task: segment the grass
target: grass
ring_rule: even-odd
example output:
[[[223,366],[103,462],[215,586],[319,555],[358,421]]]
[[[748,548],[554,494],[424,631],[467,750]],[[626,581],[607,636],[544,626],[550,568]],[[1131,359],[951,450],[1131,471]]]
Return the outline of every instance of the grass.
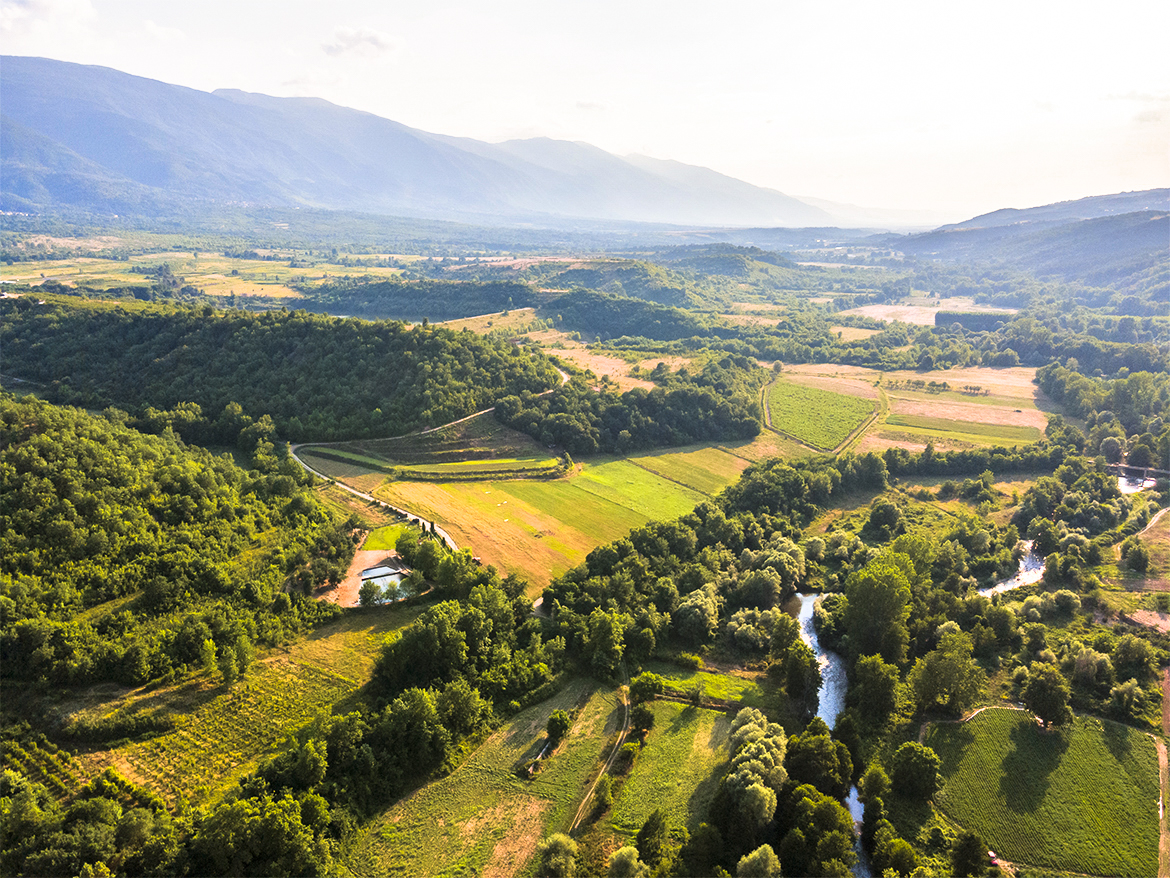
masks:
[[[1042,431],[1034,427],[952,420],[943,418],[932,418],[912,415],[890,414],[886,421],[889,426],[902,428],[906,432],[925,435],[938,434],[944,438],[956,436],[967,441],[991,441],[1005,444],[1028,443],[1036,441],[1042,437]]]
[[[697,685],[701,686],[704,697],[722,701],[741,702],[745,705],[765,709],[775,706],[776,698],[775,691],[765,675],[742,675],[703,670],[687,670],[667,663],[649,662],[643,670],[662,676],[667,682],[667,688],[683,694]]]
[[[394,551],[399,537],[405,532],[414,528],[405,524],[383,526],[371,532],[367,537],[361,548],[365,550],[378,551]]]
[[[769,420],[774,429],[789,435],[814,448],[830,452],[839,445],[873,413],[872,401],[778,379],[767,391]]]
[[[551,699],[521,712],[492,736],[450,775],[420,788],[371,821],[345,854],[345,866],[355,875],[426,875],[435,876],[488,874],[503,878],[522,871],[541,839],[555,831],[566,831],[622,717],[614,690],[594,691],[594,683],[576,679]],[[531,781],[520,779],[515,770],[534,757],[544,744],[547,719],[554,709],[570,710],[584,704],[564,744],[548,759],[542,771]]]
[[[736,480],[747,466],[747,461],[720,448],[702,447],[696,450],[662,454],[637,455],[629,459],[631,463],[655,474],[709,496],[713,496]]]
[[[610,824],[617,833],[634,836],[654,809],[662,809],[670,826],[694,831],[705,817],[728,755],[727,748],[730,720],[725,714],[671,702],[659,701],[652,703],[655,723],[629,775],[625,780],[610,813]]]
[[[1028,714],[1020,711],[986,710],[965,724],[940,724],[929,729],[925,742],[939,754],[946,783],[936,800],[945,815],[980,833],[987,845],[1009,860],[1043,867],[1124,878],[1155,875],[1158,869],[1159,785],[1156,752],[1151,738],[1129,727],[1107,721],[1078,717],[1070,727],[1045,734]]]

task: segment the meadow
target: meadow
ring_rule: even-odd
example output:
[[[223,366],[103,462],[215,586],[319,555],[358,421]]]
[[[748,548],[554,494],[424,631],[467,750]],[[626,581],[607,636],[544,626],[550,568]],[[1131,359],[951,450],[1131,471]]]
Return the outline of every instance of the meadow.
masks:
[[[667,701],[657,701],[650,704],[656,720],[631,770],[622,783],[609,815],[610,826],[616,832],[629,838],[635,835],[652,811],[658,808],[664,812],[670,826],[694,831],[705,816],[728,757],[727,745],[731,719],[722,713]]]
[[[522,711],[494,733],[452,773],[409,794],[367,825],[345,854],[345,867],[356,876],[395,875],[479,875],[485,878],[509,878],[523,870],[541,839],[554,832],[567,831],[610,743],[621,724],[622,711],[615,690],[597,689],[593,681],[572,680],[555,697]],[[546,740],[545,727],[552,710],[571,710],[580,709],[564,743],[545,760],[542,770],[531,780],[522,780],[516,771],[539,753]]]
[[[773,383],[766,391],[768,422],[771,427],[813,448],[824,451],[831,451],[847,439],[873,412],[873,402],[864,399],[780,379]]]
[[[1155,747],[1151,737],[1126,726],[1090,717],[1077,717],[1071,726],[1046,733],[1023,711],[987,709],[966,723],[933,725],[924,741],[940,755],[945,783],[935,802],[948,817],[980,834],[989,847],[1010,861],[1054,869],[1124,878],[1155,875],[1158,871],[1159,781]]]

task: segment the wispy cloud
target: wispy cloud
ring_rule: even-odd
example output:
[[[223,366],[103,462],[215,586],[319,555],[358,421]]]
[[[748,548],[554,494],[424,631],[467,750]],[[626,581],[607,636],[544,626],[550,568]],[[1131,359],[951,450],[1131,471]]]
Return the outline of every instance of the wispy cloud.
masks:
[[[145,20],[143,24],[145,30],[150,37],[156,40],[170,42],[186,40],[186,34],[181,30],[177,28],[161,25],[151,20]]]
[[[73,27],[96,17],[96,13],[90,0],[3,0],[0,4],[0,33],[7,35],[21,35],[48,28]]]
[[[352,28],[342,26],[335,29],[332,41],[322,44],[322,49],[328,54],[335,57],[349,54],[367,56],[376,56],[391,50],[393,46],[388,36],[378,31],[366,27]]]

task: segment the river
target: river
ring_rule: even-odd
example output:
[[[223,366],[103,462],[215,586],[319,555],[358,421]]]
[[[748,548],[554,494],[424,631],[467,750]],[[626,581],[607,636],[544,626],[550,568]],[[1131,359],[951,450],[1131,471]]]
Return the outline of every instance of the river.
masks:
[[[1000,581],[996,585],[977,591],[980,595],[989,596],[1039,582],[1043,575],[1045,559],[1032,551],[1033,545],[1033,540],[1022,541],[1026,549],[1021,557],[1016,575],[1008,579]]]
[[[839,654],[822,648],[814,625],[815,594],[804,594],[796,596],[799,602],[797,616],[802,638],[812,649],[817,656],[822,678],[817,714],[831,729],[844,708],[848,683],[845,661]],[[855,851],[859,857],[853,868],[853,874],[859,878],[874,878],[868,859],[858,839],[855,843]],[[863,817],[863,804],[859,801],[857,787],[852,785],[845,803],[857,825]]]

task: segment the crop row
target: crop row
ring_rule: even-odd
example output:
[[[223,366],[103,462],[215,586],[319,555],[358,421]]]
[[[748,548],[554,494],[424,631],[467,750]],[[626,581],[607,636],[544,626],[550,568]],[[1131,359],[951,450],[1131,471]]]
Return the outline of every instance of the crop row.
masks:
[[[811,447],[826,451],[836,448],[869,417],[873,410],[872,401],[784,381],[776,381],[768,391],[768,410],[772,427]]]

